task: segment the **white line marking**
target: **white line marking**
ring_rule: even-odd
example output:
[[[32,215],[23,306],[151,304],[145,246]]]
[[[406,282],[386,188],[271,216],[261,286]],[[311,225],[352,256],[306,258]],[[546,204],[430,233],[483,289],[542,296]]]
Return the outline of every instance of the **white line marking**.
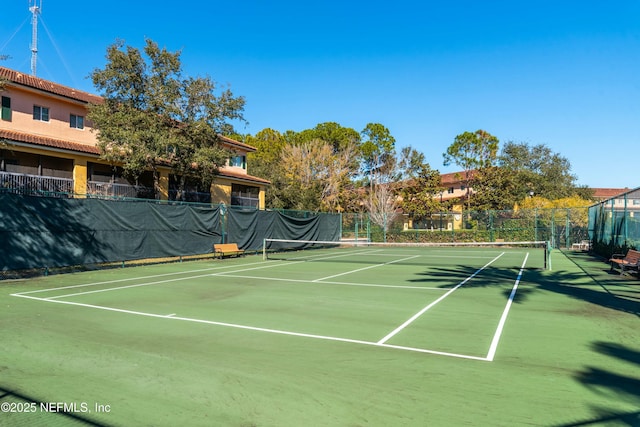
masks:
[[[143,283],[110,288],[100,289],[94,290],[61,295],[44,298],[41,299],[52,300],[76,296],[86,295],[95,293],[99,293],[117,290],[127,289],[146,286],[155,285],[174,282],[188,280],[197,278],[208,277],[212,274],[207,274],[203,275],[191,276],[187,277],[170,279],[160,281]]]
[[[170,279],[152,282],[148,282],[123,286],[114,287],[74,293],[42,298],[44,300],[52,300],[69,297],[97,293],[133,288],[168,283],[193,279],[218,275],[217,273],[208,273],[206,274]],[[265,265],[258,267],[235,270],[239,272],[252,270],[262,268],[269,268],[284,265],[282,262],[277,264]],[[82,285],[74,286],[41,290],[39,292],[68,289],[72,288],[81,287]],[[25,295],[33,292],[25,292],[11,295],[18,296]],[[198,270],[201,271],[208,271],[211,269]],[[110,282],[104,282],[101,284],[112,283]],[[98,283],[90,285],[91,286],[98,285],[96,284]],[[157,275],[161,277],[166,275]],[[149,278],[150,276],[142,278]]]
[[[277,280],[307,283],[336,284],[354,286],[368,286],[394,288],[427,289],[444,290],[439,288],[350,283],[346,282],[331,282],[323,280],[384,265],[391,264],[418,257],[414,256],[381,264],[370,266],[320,279],[305,281],[290,279],[265,278],[249,276],[236,276],[232,273],[267,268],[285,265],[291,263],[280,263],[241,269],[235,271],[193,276],[98,290],[70,294],[45,298],[33,297],[26,294],[76,288],[150,278],[160,277],[197,272],[232,268],[238,266],[224,266],[181,272],[170,273],[86,284],[61,287],[10,294],[12,296],[47,302],[51,302],[144,316],[179,320],[279,334],[361,344],[461,358],[484,361],[493,361],[504,325],[527,261],[529,253],[527,253],[492,341],[487,357],[481,357],[387,344],[386,342],[424,313],[474,277],[491,264],[501,257],[506,252],[502,252],[487,264],[430,304],[378,342],[351,339],[310,334],[264,328],[198,319],[179,317],[174,313],[162,315],[67,301],[61,301],[55,299],[88,294],[177,281],[210,276],[221,276],[271,280]],[[339,255],[319,259],[328,259],[337,258],[346,255]]]
[[[486,264],[464,280],[454,287],[447,292],[439,298],[422,309],[417,313],[406,321],[380,340],[379,339],[378,344],[383,344],[405,328],[423,314],[431,308],[440,302],[463,285],[473,278],[483,270],[502,256],[506,252],[502,252],[502,253]]]
[[[313,280],[315,282],[320,282],[325,280],[350,274],[357,272],[392,264],[403,261],[419,257],[418,254],[414,256],[408,257],[391,261],[389,262],[373,265],[341,273]]]
[[[184,274],[189,274],[201,272],[237,267],[237,265],[229,265],[227,266],[221,266],[209,268],[179,272],[168,273],[146,276],[128,278],[99,282],[59,287],[37,290],[23,292],[19,293],[23,295],[57,290],[70,289],[95,286],[107,284],[124,282],[142,279],[148,279]]]
[[[272,281],[279,281],[299,283],[325,284],[332,285],[358,286],[369,287],[394,288],[406,289],[435,290],[445,290],[450,288],[423,287],[421,286],[397,285],[373,284],[362,283],[344,282],[322,281],[318,281],[321,279],[311,280],[290,279],[284,278],[263,277],[253,276],[237,275],[224,272],[211,275],[214,276],[249,279]]]
[[[323,260],[339,258],[365,254],[370,255],[379,255],[372,253],[381,251],[381,248],[376,250],[362,250],[336,255],[338,254],[320,256],[316,254],[310,255],[301,256],[287,259],[290,261],[295,261],[299,262],[308,261],[321,261]],[[278,260],[277,258],[274,259]]]
[[[524,259],[523,263],[519,272],[516,280],[511,292],[504,310],[495,333],[488,353],[486,359],[489,361],[493,361],[502,332],[511,306],[515,297],[517,289],[519,285],[529,254],[527,253]]]
[[[66,301],[54,300],[18,294],[12,294],[12,296],[47,302],[57,303],[109,311],[148,317],[191,322],[205,324],[249,330],[268,333],[325,340],[395,349],[453,357],[473,360],[486,361],[487,359],[482,357],[444,352],[418,348],[391,345],[369,341],[304,333],[265,328],[222,322],[183,317],[179,317],[174,315],[163,315],[95,305]]]

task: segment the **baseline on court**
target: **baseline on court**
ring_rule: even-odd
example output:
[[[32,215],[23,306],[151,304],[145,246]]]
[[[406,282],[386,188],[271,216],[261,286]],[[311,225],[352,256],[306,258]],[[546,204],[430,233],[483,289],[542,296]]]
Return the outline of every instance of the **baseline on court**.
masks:
[[[312,276],[306,279],[285,277],[295,263],[299,263],[302,270],[309,270],[307,260],[260,263],[247,265],[224,265],[187,271],[148,275],[140,277],[118,278],[111,280],[14,293],[12,296],[32,300],[148,317],[177,321],[190,322],[276,334],[341,342],[485,361],[490,361],[494,359],[509,310],[527,262],[528,254],[524,258],[520,269],[514,278],[511,292],[502,312],[486,354],[478,355],[424,348],[420,346],[391,344],[392,339],[411,327],[414,322],[434,307],[474,280],[504,256],[504,251],[454,285],[436,287],[420,285],[369,283],[350,279],[365,273],[379,272],[394,266],[400,266],[415,259],[416,255],[403,256],[368,266],[353,265],[330,272],[325,269],[320,277]],[[239,321],[228,321],[217,319],[215,315],[199,316],[181,315],[179,307],[173,308],[170,299],[164,303],[165,311],[144,310],[144,304],[138,309],[134,306],[127,307],[121,300],[132,301],[127,293],[144,288],[145,292],[167,286],[180,286],[211,279],[238,279],[255,283],[267,283],[267,290],[273,283],[283,283],[297,287],[305,286],[307,290],[311,287],[326,287],[372,288],[394,291],[406,290],[414,292],[428,292],[439,291],[440,295],[387,331],[379,334],[379,339],[346,337],[335,333],[313,333],[287,328],[279,328]],[[102,303],[98,295],[112,294],[108,304]],[[264,275],[268,271],[273,271],[272,278]],[[213,282],[209,286],[217,286],[220,282]],[[417,298],[412,294],[411,299]]]

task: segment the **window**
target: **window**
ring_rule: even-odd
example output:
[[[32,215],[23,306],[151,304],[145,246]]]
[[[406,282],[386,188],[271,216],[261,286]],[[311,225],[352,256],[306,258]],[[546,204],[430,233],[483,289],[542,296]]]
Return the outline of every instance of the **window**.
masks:
[[[0,118],[5,121],[11,121],[12,119],[11,102],[11,98],[3,96],[1,98],[1,113]]]
[[[232,184],[231,205],[235,206],[239,206],[252,207],[257,208],[259,205],[259,196],[260,188],[238,184]]]
[[[449,187],[448,189],[448,193],[451,194],[455,193],[454,192],[454,187]]]
[[[229,166],[242,167],[240,168],[246,169],[246,156],[234,156],[230,158],[229,162]]]
[[[80,129],[84,129],[84,118],[85,117],[72,114],[70,116],[70,127],[73,128]]]
[[[36,120],[48,122],[49,120],[49,108],[40,106],[34,105],[33,110],[33,119]]]

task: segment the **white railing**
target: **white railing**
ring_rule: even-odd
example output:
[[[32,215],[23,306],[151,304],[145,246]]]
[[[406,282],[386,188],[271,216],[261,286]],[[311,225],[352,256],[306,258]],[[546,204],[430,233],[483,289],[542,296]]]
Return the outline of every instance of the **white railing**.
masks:
[[[8,172],[4,172],[0,171],[0,188],[4,190],[19,193],[33,194],[60,195],[69,196],[73,194],[74,190],[74,183],[73,179],[34,175]]]
[[[141,198],[154,199],[154,192],[153,188],[136,185],[120,184],[105,182],[89,181],[87,184],[87,195],[95,197],[122,198]]]

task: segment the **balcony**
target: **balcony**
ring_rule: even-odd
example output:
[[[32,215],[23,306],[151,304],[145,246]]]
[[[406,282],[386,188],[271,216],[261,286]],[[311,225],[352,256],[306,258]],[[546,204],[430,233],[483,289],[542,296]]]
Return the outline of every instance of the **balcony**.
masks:
[[[71,197],[74,192],[74,179],[52,177],[35,175],[0,171],[0,190],[21,194],[42,195],[52,197]]]
[[[111,183],[107,182],[89,181],[87,184],[87,197],[111,199],[114,198],[118,199],[131,198],[155,199],[155,192],[153,188],[138,185],[122,184]]]

